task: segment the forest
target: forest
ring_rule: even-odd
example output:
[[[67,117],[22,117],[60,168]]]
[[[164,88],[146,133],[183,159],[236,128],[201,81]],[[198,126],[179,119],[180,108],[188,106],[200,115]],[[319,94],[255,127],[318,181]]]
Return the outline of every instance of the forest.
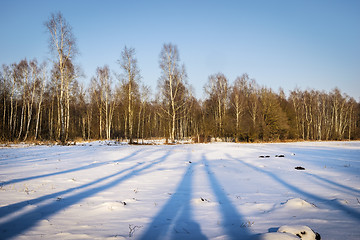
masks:
[[[44,25],[49,38],[49,46],[51,53],[51,61],[40,63],[35,59],[30,60],[24,59],[16,63],[3,64],[0,70],[0,105],[2,113],[0,116],[1,142],[30,141],[57,141],[63,143],[74,141],[97,139],[126,139],[131,143],[139,143],[142,139],[163,138],[170,142],[186,139],[196,142],[207,142],[212,140],[242,142],[300,140],[351,140],[360,138],[360,104],[353,98],[335,88],[329,92],[312,89],[303,90],[295,89],[287,94],[281,89],[277,92],[259,84],[245,73],[233,80],[229,79],[221,72],[210,75],[204,89],[206,97],[202,99],[195,98],[192,88],[188,81],[185,65],[181,62],[178,47],[172,43],[164,44],[159,55],[159,67],[161,71],[158,82],[156,93],[152,94],[149,86],[144,85],[141,80],[141,70],[138,66],[135,49],[125,46],[117,61],[119,67],[116,74],[106,65],[98,67],[88,86],[78,83],[82,76],[81,70],[75,60],[78,51],[75,38],[70,25],[59,12],[51,15]]]

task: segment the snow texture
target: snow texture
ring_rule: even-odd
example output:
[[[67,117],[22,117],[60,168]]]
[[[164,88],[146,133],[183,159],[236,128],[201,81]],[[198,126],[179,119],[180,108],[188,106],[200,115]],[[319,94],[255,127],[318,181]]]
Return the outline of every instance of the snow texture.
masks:
[[[314,232],[320,233],[322,239],[360,239],[360,142],[316,142],[257,144],[216,143],[208,144],[148,145],[130,145],[104,141],[78,144],[74,146],[45,146],[17,145],[0,147],[0,239],[208,239],[314,239]],[[296,166],[303,166],[305,170],[297,171]]]

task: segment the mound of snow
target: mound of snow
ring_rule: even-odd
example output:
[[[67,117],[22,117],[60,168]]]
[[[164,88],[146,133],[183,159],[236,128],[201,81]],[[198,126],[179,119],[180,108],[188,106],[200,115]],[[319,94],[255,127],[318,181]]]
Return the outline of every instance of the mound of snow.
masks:
[[[309,203],[306,201],[302,199],[298,198],[293,198],[295,199],[290,199],[285,203],[283,205],[284,208],[291,209],[311,209],[315,207],[313,204]]]
[[[320,240],[321,238],[319,234],[314,232],[310,227],[306,226],[297,225],[293,226],[288,226],[287,225],[280,227],[277,231],[277,232],[262,234],[258,239],[259,240],[296,240],[294,239],[300,240],[298,239],[305,240]]]
[[[280,227],[278,230],[278,232],[285,233],[289,233],[299,237],[303,240],[319,240],[321,239],[319,234],[316,234],[312,229],[307,226],[285,226],[287,225]]]

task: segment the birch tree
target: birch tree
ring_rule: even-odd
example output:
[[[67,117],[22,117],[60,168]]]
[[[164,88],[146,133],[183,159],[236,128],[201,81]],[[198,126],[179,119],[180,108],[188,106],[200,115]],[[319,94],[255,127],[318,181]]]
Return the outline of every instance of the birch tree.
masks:
[[[186,102],[186,84],[185,80],[187,76],[184,65],[180,66],[180,62],[179,53],[176,45],[174,45],[170,44],[164,44],[160,54],[160,59],[159,63],[161,71],[161,76],[159,82],[160,98],[162,102],[162,111],[170,120],[170,140],[174,143],[176,136],[175,137],[176,128],[176,121],[184,107]]]
[[[223,128],[225,116],[227,108],[228,100],[228,89],[229,91],[228,81],[224,74],[220,73],[212,75],[211,76],[210,74],[207,85],[205,87],[205,91],[207,94],[209,99],[212,99],[215,105],[215,112],[214,110],[216,124],[217,126],[217,136],[219,137],[223,137],[224,135],[224,130]]]
[[[240,125],[242,118],[245,113],[246,107],[246,98],[247,86],[249,79],[248,75],[244,73],[241,77],[237,77],[235,80],[234,85],[233,85],[230,97],[231,106],[234,110],[236,121],[235,136],[236,140],[238,139],[240,132]]]
[[[150,96],[150,87],[143,85],[142,85],[141,89],[140,106],[138,116],[138,121],[137,138],[139,139],[141,135],[142,141],[143,142],[144,140],[144,129],[145,123],[146,109],[147,111],[146,106],[149,100]],[[139,140],[138,141],[139,143]]]
[[[36,60],[32,60],[29,64],[31,75],[30,81],[28,84],[28,91],[27,95],[28,99],[27,100],[27,119],[26,132],[24,138],[25,142],[29,134],[31,120],[32,120],[34,101],[35,99],[36,89],[39,79],[39,68]]]
[[[41,73],[40,71],[41,76],[39,76],[39,85],[37,94],[36,94],[38,99],[37,100],[38,104],[37,109],[37,115],[36,122],[34,139],[36,140],[38,136],[39,128],[40,116],[42,108],[43,96],[47,79],[47,73],[46,66],[44,63],[41,67]]]
[[[126,101],[127,106],[126,129],[128,130],[129,142],[133,144],[134,130],[134,115],[135,101],[139,96],[139,82],[141,77],[140,72],[137,65],[137,60],[135,56],[135,49],[131,48],[128,48],[125,46],[121,54],[121,58],[118,62],[123,72],[121,76],[123,93],[127,96]]]
[[[98,109],[99,129],[99,136],[101,140],[103,137],[103,132],[105,129],[106,139],[110,140],[111,136],[111,126],[114,108],[114,104],[113,95],[111,90],[112,82],[110,75],[110,71],[107,65],[103,67],[98,67],[96,71],[96,77],[92,77],[92,96],[97,104]]]
[[[1,131],[0,140],[5,139],[6,139],[6,131],[7,133],[6,124],[6,117],[7,103],[8,89],[7,82],[5,79],[7,78],[6,73],[3,73],[4,68],[4,64],[2,69],[0,69],[0,103],[1,109],[3,114],[0,114],[0,133]]]
[[[253,138],[256,138],[256,134],[258,133],[257,128],[258,113],[259,107],[259,87],[255,80],[251,80],[249,83],[248,87],[249,91],[248,90],[247,96],[248,102],[247,100],[248,113],[249,113],[252,124],[252,129],[251,134]]]
[[[67,109],[69,97],[69,84],[71,80],[66,72],[67,64],[75,57],[77,53],[77,49],[75,39],[73,35],[71,26],[67,22],[60,12],[56,14],[51,14],[50,18],[45,23],[46,29],[50,36],[49,41],[49,46],[50,50],[54,57],[54,64],[56,64],[59,70],[59,100],[58,108],[60,119],[60,139],[62,143],[66,142],[67,133],[68,129],[69,115],[65,112]]]
[[[21,93],[21,103],[22,101],[21,108],[20,125],[17,138],[18,141],[21,137],[23,131],[24,125],[25,120],[26,122],[26,109],[27,95],[29,76],[29,68],[27,60],[26,59],[21,61],[20,62],[17,66],[16,76],[16,80],[18,87],[18,88]]]
[[[13,80],[11,67],[7,65],[3,64],[2,66],[1,77],[1,84],[0,88],[1,88],[2,99],[3,109],[2,114],[3,112],[2,119],[2,138],[12,140],[11,131],[12,125],[13,103],[13,97],[15,88],[15,84]],[[7,105],[9,105],[9,97],[10,99],[10,107]],[[9,107],[10,108],[11,116],[9,113]]]

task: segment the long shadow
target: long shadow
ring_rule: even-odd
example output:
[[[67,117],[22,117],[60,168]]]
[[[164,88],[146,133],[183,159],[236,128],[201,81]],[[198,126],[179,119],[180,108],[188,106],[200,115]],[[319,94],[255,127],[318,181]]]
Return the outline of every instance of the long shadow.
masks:
[[[301,161],[309,161],[314,164],[318,164],[318,165],[322,166],[327,163],[334,164],[338,163],[341,164],[343,163],[343,159],[346,159],[347,162],[359,162],[358,157],[360,152],[359,149],[345,149],[341,151],[340,152],[338,148],[334,147],[309,146],[305,146],[307,147],[297,147],[289,148],[288,151],[295,153],[296,153],[296,156],[304,156]],[[322,161],[314,162],[313,160],[315,156],[318,159],[323,159],[327,161]]]
[[[349,192],[352,194],[356,194],[360,195],[360,190],[358,190],[354,188],[341,184],[325,178],[321,177],[317,175],[305,172],[305,174],[314,178],[318,180],[333,186],[335,189],[335,187],[339,188],[344,192],[348,191]]]
[[[25,207],[29,205],[33,205],[38,204],[49,199],[55,199],[71,192],[83,189],[88,187],[102,182],[106,180],[119,175],[123,173],[131,170],[134,169],[139,166],[144,164],[144,162],[142,162],[134,165],[128,168],[107,176],[101,178],[85,184],[83,185],[71,188],[65,190],[50,194],[46,195],[33,199],[20,202],[1,207],[0,208],[0,218],[2,218],[8,215],[18,211]]]
[[[331,207],[342,211],[346,213],[351,217],[357,220],[360,220],[360,213],[354,209],[351,208],[343,205],[337,201],[335,200],[331,200],[324,198],[303,190],[287,182],[278,176],[271,172],[264,169],[259,168],[245,162],[239,159],[234,158],[228,154],[226,154],[229,159],[233,159],[254,170],[267,175],[282,185],[293,191],[297,192],[297,193],[313,200],[321,202]]]
[[[108,183],[104,185],[85,190],[81,192],[65,198],[59,201],[54,201],[46,205],[40,206],[33,210],[16,217],[0,225],[0,239],[8,239],[19,235],[37,224],[40,220],[45,219],[68,207],[77,203],[84,199],[92,196],[98,193],[108,189],[114,186],[139,174],[144,171],[149,169],[154,166],[165,161],[170,154],[169,150],[165,155],[140,168],[134,170],[127,174],[117,178]],[[111,176],[106,176],[102,181],[110,177]],[[134,169],[137,166],[133,166]],[[114,175],[121,174],[118,173]]]
[[[12,157],[5,159],[0,159],[0,165],[9,164],[10,158],[12,162],[14,159],[16,163],[27,163],[25,164],[33,163],[37,163],[41,162],[50,157],[55,157],[61,155],[62,157],[66,157],[70,155],[74,155],[73,149],[76,149],[76,152],[80,154],[83,153],[89,153],[89,150],[84,148],[80,146],[64,146],[57,145],[53,146],[29,146],[21,148],[11,148],[5,149],[11,152],[14,151],[20,152],[20,154],[14,154],[12,153],[8,154]]]
[[[222,225],[226,232],[228,236],[232,239],[252,239],[252,237],[248,230],[244,227],[241,226],[246,222],[243,218],[238,212],[234,205],[232,204],[223,188],[217,179],[212,172],[205,154],[203,154],[202,158],[209,181],[211,185],[213,191],[216,196],[217,200],[219,203],[220,210],[222,215]]]
[[[193,220],[191,203],[192,195],[193,169],[198,163],[191,163],[186,171],[175,192],[165,205],[155,217],[140,239],[152,239],[150,240],[163,239],[173,227],[171,236],[172,239],[208,239],[203,234],[198,223]]]
[[[92,163],[88,165],[84,166],[57,172],[56,172],[34,176],[16,179],[14,179],[7,181],[1,182],[0,185],[3,186],[20,182],[31,180],[42,178],[59,175],[69,173],[75,172],[83,170],[86,170],[102,166],[111,163],[115,163],[123,161],[133,157],[144,151],[139,150],[135,152],[118,160],[114,161],[109,161],[97,163]]]

